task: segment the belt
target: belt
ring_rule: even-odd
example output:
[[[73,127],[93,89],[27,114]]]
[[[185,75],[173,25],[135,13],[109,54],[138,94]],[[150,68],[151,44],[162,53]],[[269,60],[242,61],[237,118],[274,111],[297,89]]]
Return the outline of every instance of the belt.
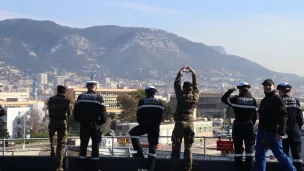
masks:
[[[252,121],[250,120],[242,121],[238,120],[236,120],[235,119],[234,124],[245,124],[252,123]]]

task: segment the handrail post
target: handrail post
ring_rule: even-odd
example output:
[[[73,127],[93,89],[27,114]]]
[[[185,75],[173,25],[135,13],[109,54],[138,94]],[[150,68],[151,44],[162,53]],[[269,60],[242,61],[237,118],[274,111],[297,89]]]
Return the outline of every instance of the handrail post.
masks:
[[[2,154],[4,157],[5,153],[5,141],[2,137]]]
[[[206,159],[206,137],[204,135],[204,159]]]
[[[112,134],[112,158],[114,155],[114,138]]]

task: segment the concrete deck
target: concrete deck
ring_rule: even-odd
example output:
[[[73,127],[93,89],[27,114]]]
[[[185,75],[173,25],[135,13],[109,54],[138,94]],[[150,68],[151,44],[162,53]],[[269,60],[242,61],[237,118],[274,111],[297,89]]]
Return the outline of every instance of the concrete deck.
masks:
[[[1,171],[55,171],[55,161],[53,157],[29,156],[0,156],[0,167]],[[107,157],[103,158],[100,158],[100,166],[103,171],[136,171],[145,167],[146,160],[129,158],[124,158]],[[228,161],[206,160],[193,160],[193,171],[234,171],[234,166],[233,161]],[[79,159],[76,157],[66,157],[65,160],[65,165],[66,171],[80,171],[79,163]],[[165,159],[157,159],[155,171],[168,171],[170,164],[169,160]],[[267,163],[267,171],[279,171],[283,169],[279,164],[274,162]],[[90,157],[86,160],[86,164],[88,167],[88,171],[90,166]],[[181,161],[178,168],[182,171],[183,161]]]

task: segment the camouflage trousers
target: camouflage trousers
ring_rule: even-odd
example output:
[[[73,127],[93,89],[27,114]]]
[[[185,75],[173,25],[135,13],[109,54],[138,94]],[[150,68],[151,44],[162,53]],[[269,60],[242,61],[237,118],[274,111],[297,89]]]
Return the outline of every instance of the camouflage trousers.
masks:
[[[55,156],[56,154],[56,168],[61,169],[62,169],[63,163],[63,158],[65,154],[66,147],[67,133],[67,125],[66,121],[53,121],[51,120],[49,124],[49,132],[51,148],[51,156]],[[55,135],[56,131],[57,133],[57,138]],[[57,144],[56,142],[57,140]],[[57,149],[56,147],[57,145]]]
[[[191,152],[192,145],[194,141],[194,134],[195,136],[193,122],[176,122],[175,125],[174,129],[172,133],[172,139],[171,137],[172,145],[171,162],[171,166],[170,171],[176,171],[178,167],[178,163],[180,159],[180,153],[181,149],[182,139],[184,139],[184,159],[186,163],[185,162],[184,169],[186,171],[191,171],[192,169],[192,150]]]

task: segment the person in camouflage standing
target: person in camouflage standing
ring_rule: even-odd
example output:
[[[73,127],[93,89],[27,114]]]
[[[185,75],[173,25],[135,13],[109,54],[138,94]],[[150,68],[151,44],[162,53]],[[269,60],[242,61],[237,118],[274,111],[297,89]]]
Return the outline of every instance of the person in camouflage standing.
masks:
[[[57,171],[63,171],[63,157],[65,153],[66,142],[67,136],[67,120],[70,118],[72,110],[72,106],[71,102],[65,95],[67,91],[65,87],[60,85],[58,86],[57,87],[57,94],[54,96],[49,98],[48,103],[49,116],[50,120],[49,125],[49,132],[51,147],[51,156],[55,156],[56,154],[56,167]],[[56,140],[55,134],[57,131],[57,146],[56,152],[55,154]]]
[[[172,145],[171,162],[171,166],[170,171],[176,171],[177,164],[180,158],[180,153],[182,140],[184,137],[184,142],[185,146],[184,151],[184,158],[186,163],[185,166],[185,171],[192,171],[192,154],[191,150],[195,135],[194,131],[193,120],[193,116],[199,97],[198,83],[195,71],[190,67],[183,67],[178,73],[174,83],[174,88],[176,96],[177,102],[177,106],[176,111],[174,117],[175,125],[174,129],[172,133]],[[184,82],[181,89],[181,84],[182,72],[192,72],[192,82]]]

